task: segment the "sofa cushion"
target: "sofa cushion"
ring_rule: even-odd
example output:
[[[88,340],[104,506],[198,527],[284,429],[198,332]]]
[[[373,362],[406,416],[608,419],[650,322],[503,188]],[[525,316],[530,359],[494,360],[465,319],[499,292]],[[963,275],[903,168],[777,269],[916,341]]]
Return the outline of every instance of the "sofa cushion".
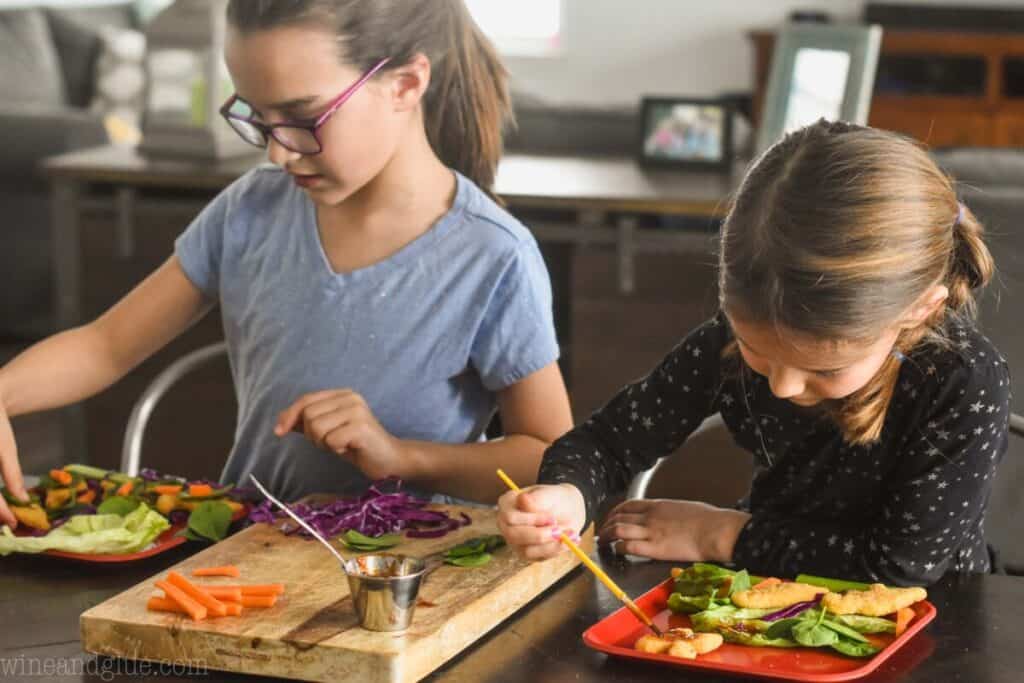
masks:
[[[44,12],[38,9],[0,11],[0,63],[6,66],[0,72],[0,89],[6,102],[60,106],[64,104],[65,87],[58,57]]]
[[[1024,186],[1024,155],[1016,148],[947,148],[933,151],[933,157],[939,165],[959,182],[984,186]]]
[[[67,104],[74,107],[87,107],[92,98],[95,86],[95,72],[96,62],[102,47],[102,41],[97,29],[58,11],[48,10],[48,16],[50,29],[60,62],[65,85]]]

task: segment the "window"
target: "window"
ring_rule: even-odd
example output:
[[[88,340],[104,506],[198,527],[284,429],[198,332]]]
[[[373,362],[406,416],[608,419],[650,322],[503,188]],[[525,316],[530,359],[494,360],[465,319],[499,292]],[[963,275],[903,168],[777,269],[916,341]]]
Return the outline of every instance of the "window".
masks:
[[[563,47],[563,0],[518,0],[514,2],[499,0],[466,0],[467,7],[482,30],[495,44],[499,51],[508,56],[552,56],[561,54]]]

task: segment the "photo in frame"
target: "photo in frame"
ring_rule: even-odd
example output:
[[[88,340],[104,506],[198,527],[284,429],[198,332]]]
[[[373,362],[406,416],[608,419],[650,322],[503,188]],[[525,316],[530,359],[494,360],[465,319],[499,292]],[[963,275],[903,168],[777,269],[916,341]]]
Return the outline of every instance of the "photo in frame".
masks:
[[[640,107],[637,158],[640,165],[695,170],[703,170],[724,172],[730,170],[733,154],[732,125],[733,108],[730,102],[722,99],[707,99],[663,97],[644,97]]]

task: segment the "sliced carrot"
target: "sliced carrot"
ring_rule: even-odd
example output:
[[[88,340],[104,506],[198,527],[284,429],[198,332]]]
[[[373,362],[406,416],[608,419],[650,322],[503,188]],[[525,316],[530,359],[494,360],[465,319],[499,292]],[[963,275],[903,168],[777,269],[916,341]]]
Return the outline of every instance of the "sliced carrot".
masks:
[[[160,495],[178,495],[182,490],[182,485],[159,485],[154,487],[150,490]]]
[[[151,596],[147,603],[147,608],[151,611],[176,612],[177,613],[188,614],[188,612],[178,603],[172,599],[165,597]]]
[[[51,469],[49,473],[50,478],[62,485],[67,486],[72,482],[72,474],[61,469]]]
[[[186,578],[178,572],[172,570],[168,572],[168,576],[167,581],[178,588],[194,600],[206,607],[210,614],[216,616],[223,616],[227,613],[224,604],[199,587],[192,583]]]
[[[147,609],[154,611],[172,612],[186,614],[188,612],[175,601],[166,597],[153,596],[149,598],[147,605]],[[244,608],[239,602],[225,603],[226,611],[226,616],[240,616]]]
[[[242,598],[241,590],[237,587],[221,586],[202,586],[202,589],[216,599],[226,603],[229,602],[240,603]]]
[[[158,580],[155,585],[165,591],[166,596],[174,601],[187,612],[194,621],[199,621],[206,618],[208,611],[206,607],[188,595],[182,590],[168,581]]]
[[[905,630],[916,614],[913,609],[909,607],[898,609],[895,615],[896,626],[895,635],[897,636],[901,635]]]
[[[244,607],[273,607],[277,600],[277,595],[247,595],[243,594],[240,603]]]
[[[760,589],[765,588],[769,586],[780,584],[782,583],[781,579],[774,577],[770,577],[764,579],[751,587],[751,589]]]
[[[278,583],[273,584],[251,585],[239,585],[217,586],[221,589],[230,588],[239,588],[243,596],[248,595],[280,595],[284,594],[285,590],[284,584]]]
[[[238,567],[233,565],[225,565],[221,566],[198,568],[192,571],[192,575],[196,577],[223,576],[238,578],[241,573]]]
[[[213,486],[206,484],[191,484],[188,491],[188,495],[194,497],[203,497],[212,495],[213,491]]]
[[[77,498],[77,503],[89,504],[93,503],[96,497],[96,490],[90,489],[80,494]]]
[[[128,496],[132,491],[134,487],[134,483],[131,481],[126,481],[117,488],[115,495],[118,496]]]

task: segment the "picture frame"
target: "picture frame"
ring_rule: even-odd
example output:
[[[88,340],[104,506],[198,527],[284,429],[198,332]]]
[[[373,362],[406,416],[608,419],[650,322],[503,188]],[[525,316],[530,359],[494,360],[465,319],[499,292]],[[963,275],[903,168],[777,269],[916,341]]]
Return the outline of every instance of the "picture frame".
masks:
[[[762,106],[755,153],[760,154],[789,132],[823,118],[863,125],[867,123],[882,37],[882,27],[875,25],[789,24],[779,31],[775,43],[771,70]]]
[[[659,96],[643,97],[640,105],[636,157],[640,166],[649,167],[726,172],[731,170],[733,153],[733,103],[726,99]]]

